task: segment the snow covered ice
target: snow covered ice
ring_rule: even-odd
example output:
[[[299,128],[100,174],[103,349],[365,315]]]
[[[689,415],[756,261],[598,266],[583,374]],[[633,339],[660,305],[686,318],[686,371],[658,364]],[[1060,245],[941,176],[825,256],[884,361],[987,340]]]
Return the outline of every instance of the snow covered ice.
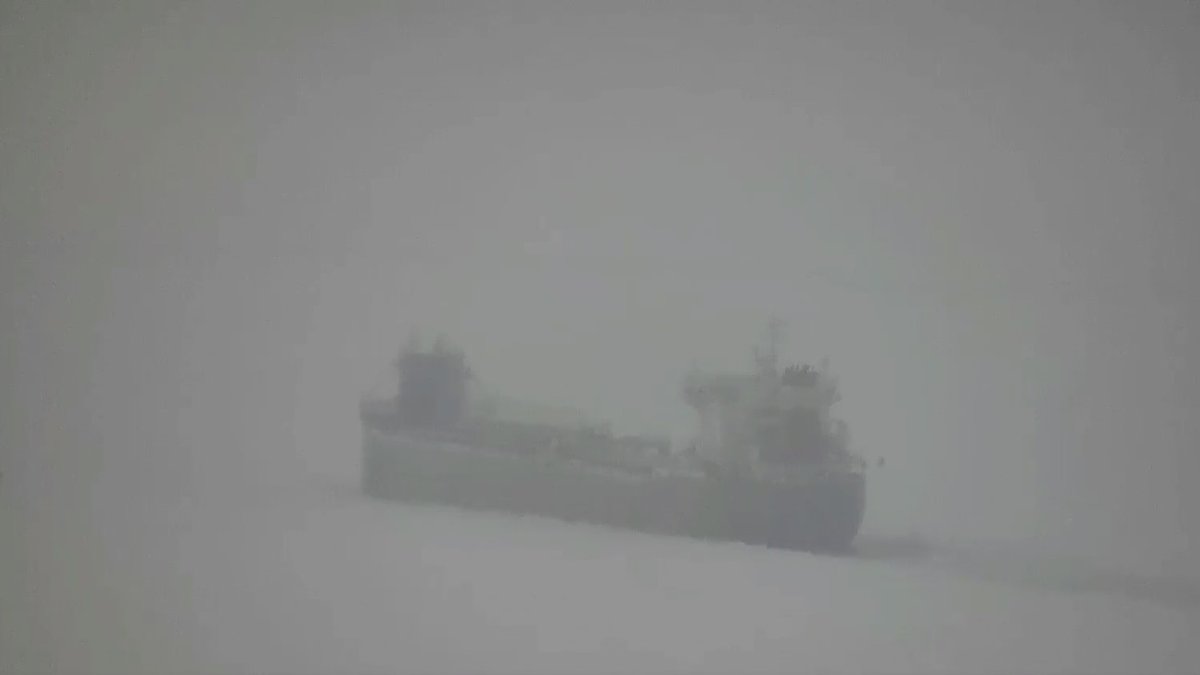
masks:
[[[133,495],[90,518],[90,541],[56,539],[54,529],[21,532],[12,493],[5,497],[4,542],[3,599],[6,617],[27,617],[29,622],[3,624],[4,672],[123,673],[203,672],[208,673],[644,673],[656,672],[1036,673],[1189,673],[1199,661],[1200,610],[1195,606],[1173,606],[1103,590],[1087,592],[1056,591],[1012,579],[992,580],[908,557],[834,558],[731,544],[649,536],[550,520],[367,501],[349,485],[322,483],[180,508]]]

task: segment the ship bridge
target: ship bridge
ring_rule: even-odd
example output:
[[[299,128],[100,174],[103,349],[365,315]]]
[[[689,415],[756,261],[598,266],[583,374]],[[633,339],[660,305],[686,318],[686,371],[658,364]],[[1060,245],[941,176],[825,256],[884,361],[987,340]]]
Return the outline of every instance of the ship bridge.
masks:
[[[820,366],[796,365],[779,370],[775,345],[777,330],[772,330],[767,348],[754,350],[755,369],[748,373],[732,373],[692,371],[683,379],[683,398],[697,413],[699,422],[695,442],[695,453],[704,461],[726,465],[745,465],[763,462],[774,464],[824,459],[832,451],[845,447],[847,433],[845,425],[832,417],[832,408],[840,399],[836,382],[828,372],[828,364],[823,361]]]

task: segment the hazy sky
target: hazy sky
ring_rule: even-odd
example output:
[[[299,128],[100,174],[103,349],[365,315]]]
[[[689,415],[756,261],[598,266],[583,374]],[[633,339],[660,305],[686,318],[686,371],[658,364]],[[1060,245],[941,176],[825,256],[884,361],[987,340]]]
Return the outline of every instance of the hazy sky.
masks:
[[[145,490],[189,498],[357,467],[356,399],[382,378],[408,330],[446,331],[465,346],[483,381],[521,396],[572,403],[634,431],[687,428],[677,382],[689,363],[739,368],[770,313],[788,321],[787,355],[796,360],[829,356],[845,390],[841,409],[861,453],[890,460],[872,479],[870,526],[1057,540],[1091,553],[1138,554],[1153,561],[1200,560],[1200,450],[1200,276],[1200,8],[1193,2],[1063,2],[593,3],[586,11],[558,3],[240,3],[5,3],[0,6],[0,379],[3,488],[43,492],[85,509],[121,491]]]

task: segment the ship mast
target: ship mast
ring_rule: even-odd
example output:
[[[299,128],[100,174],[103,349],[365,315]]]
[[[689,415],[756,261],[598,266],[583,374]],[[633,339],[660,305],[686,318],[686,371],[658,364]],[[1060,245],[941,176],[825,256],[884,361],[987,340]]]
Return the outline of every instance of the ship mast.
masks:
[[[782,339],[783,327],[783,321],[777,317],[772,317],[767,326],[764,345],[760,348],[754,348],[754,358],[756,366],[760,373],[773,376],[778,373],[779,345]]]

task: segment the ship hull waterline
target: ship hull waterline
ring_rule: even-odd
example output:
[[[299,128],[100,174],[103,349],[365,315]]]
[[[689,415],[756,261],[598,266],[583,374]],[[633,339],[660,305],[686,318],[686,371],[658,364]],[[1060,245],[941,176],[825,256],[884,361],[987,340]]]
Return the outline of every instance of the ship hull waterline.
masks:
[[[865,475],[857,472],[827,472],[805,480],[771,481],[739,476],[715,478],[702,475],[611,469],[569,461],[469,447],[400,432],[387,434],[366,427],[363,440],[362,488],[368,496],[385,500],[538,516],[667,535],[742,542],[779,548],[839,554],[850,552],[865,511]]]

